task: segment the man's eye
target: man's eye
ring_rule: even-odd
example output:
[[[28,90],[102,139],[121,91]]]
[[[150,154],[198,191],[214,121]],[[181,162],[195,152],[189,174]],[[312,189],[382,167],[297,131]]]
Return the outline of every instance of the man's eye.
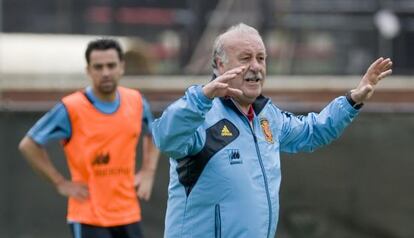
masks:
[[[112,69],[116,67],[116,64],[114,63],[112,64],[108,64],[108,68]]]

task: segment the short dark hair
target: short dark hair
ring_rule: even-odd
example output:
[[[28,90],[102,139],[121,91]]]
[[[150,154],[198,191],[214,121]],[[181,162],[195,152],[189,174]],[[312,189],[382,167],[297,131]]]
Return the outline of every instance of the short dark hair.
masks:
[[[102,38],[103,39],[99,39],[89,42],[87,48],[85,52],[85,57],[88,65],[90,62],[90,55],[93,50],[105,50],[114,49],[117,51],[120,61],[123,61],[124,57],[124,54],[122,49],[118,41],[114,39]]]

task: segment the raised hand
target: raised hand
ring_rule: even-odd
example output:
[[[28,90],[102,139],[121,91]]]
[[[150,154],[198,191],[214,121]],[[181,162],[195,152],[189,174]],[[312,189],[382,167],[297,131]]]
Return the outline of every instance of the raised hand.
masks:
[[[231,97],[243,95],[241,90],[229,87],[229,82],[240,76],[242,72],[246,69],[246,66],[241,66],[236,68],[229,70],[215,79],[211,81],[203,87],[203,91],[205,95],[206,96],[211,99],[215,97],[220,97],[229,96]]]
[[[392,74],[392,62],[389,58],[385,59],[381,57],[371,64],[367,71],[360,82],[356,89],[351,90],[351,98],[358,104],[370,99],[374,92],[375,86],[379,81],[388,76]]]

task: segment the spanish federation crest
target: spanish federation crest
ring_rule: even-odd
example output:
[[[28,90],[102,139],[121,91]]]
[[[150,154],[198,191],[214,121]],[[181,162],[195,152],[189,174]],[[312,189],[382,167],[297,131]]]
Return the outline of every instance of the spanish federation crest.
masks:
[[[260,120],[260,124],[264,134],[265,138],[265,140],[269,143],[274,143],[272,132],[270,128],[269,121],[265,118],[261,118]]]

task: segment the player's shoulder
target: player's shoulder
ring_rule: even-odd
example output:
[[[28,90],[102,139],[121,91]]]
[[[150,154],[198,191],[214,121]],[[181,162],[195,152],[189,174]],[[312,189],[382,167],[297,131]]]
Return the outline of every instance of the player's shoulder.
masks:
[[[85,100],[85,91],[83,90],[78,90],[63,97],[61,100],[63,104],[67,105],[71,103],[79,103],[79,101]]]
[[[137,89],[133,88],[129,88],[121,86],[119,86],[118,89],[121,94],[125,94],[138,96],[141,97],[141,92]]]

